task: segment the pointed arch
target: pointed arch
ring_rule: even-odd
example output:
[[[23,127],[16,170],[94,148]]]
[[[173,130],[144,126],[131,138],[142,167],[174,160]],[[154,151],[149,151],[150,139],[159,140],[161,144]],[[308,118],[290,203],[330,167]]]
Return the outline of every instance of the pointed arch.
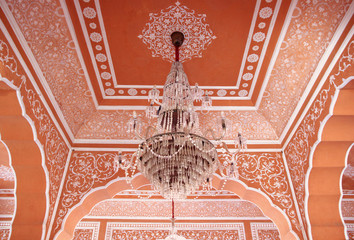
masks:
[[[329,114],[322,123],[318,133],[318,140],[313,149],[312,156],[310,156],[310,164],[308,172],[307,187],[308,185],[306,203],[307,220],[310,222],[309,231],[313,239],[346,239],[344,226],[341,214],[340,205],[342,195],[341,186],[342,175],[345,167],[348,152],[354,142],[354,109],[353,105],[354,99],[354,94],[353,77],[349,77],[342,85],[337,87],[334,97],[336,100],[332,101]]]
[[[11,238],[16,239],[41,239],[44,233],[44,220],[46,216],[47,203],[46,188],[46,178],[44,170],[42,166],[44,153],[42,153],[38,143],[35,141],[36,137],[36,133],[29,120],[26,116],[21,107],[18,97],[18,91],[16,87],[11,84],[8,80],[2,78],[0,82],[0,131],[1,141],[6,145],[9,155],[11,164],[16,174],[16,181],[15,192],[17,200],[16,213],[13,221]]]
[[[285,213],[281,209],[274,205],[270,199],[264,193],[257,189],[250,188],[245,184],[240,181],[232,180],[228,180],[223,189],[234,193],[242,199],[250,201],[257,205],[263,212],[267,216],[275,223],[278,228],[281,238],[282,239],[289,240],[298,239],[298,237],[291,229],[291,225],[289,220]],[[125,179],[113,180],[105,186],[92,191],[83,198],[77,206],[70,211],[64,219],[61,231],[58,232],[55,239],[72,239],[73,234],[75,227],[84,216],[89,213],[92,208],[98,203],[106,199],[111,198],[121,191],[131,189],[131,185],[127,184]],[[138,174],[132,179],[132,184],[136,190],[137,189],[149,183],[147,179],[142,174]],[[213,182],[213,187],[216,189],[220,189],[223,184],[221,178],[215,175]]]

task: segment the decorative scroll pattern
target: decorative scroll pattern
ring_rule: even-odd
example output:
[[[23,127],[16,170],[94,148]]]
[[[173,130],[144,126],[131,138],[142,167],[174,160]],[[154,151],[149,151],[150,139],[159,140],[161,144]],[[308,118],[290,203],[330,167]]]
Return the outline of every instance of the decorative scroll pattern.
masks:
[[[1,223],[0,221],[0,240],[8,240],[10,239],[11,223],[12,222],[6,222],[2,221]]]
[[[273,126],[277,134],[280,135],[287,124],[299,100],[311,78],[334,33],[347,10],[351,2],[350,0],[334,0],[316,1],[300,0],[293,14],[293,18],[286,34],[272,72],[271,77],[265,91],[259,110]]]
[[[43,148],[45,156],[45,163],[48,173],[45,172],[49,181],[49,208],[47,226],[48,227],[52,216],[59,189],[61,179],[62,179],[69,150],[50,116],[38,94],[31,83],[28,81],[23,69],[16,64],[17,60],[14,53],[10,49],[5,37],[1,34],[0,44],[1,48],[0,57],[1,64],[5,65],[7,69],[10,69],[12,73],[9,77],[14,77],[14,73],[16,78],[10,78],[15,86],[19,88],[27,115],[33,121],[37,133],[37,137]],[[6,53],[8,55],[2,55],[2,53]],[[9,76],[3,75],[4,78]],[[11,62],[6,60],[11,59]]]
[[[69,210],[79,203],[82,198],[89,192],[100,186],[104,186],[110,181],[117,178],[117,173],[114,167],[114,160],[118,153],[95,152],[91,153],[87,152],[74,152],[71,157],[66,179],[64,185],[61,198],[53,227],[52,236],[53,237],[55,233],[59,231],[62,226],[63,219],[67,214]]]
[[[344,79],[350,76],[353,62],[354,48],[354,41],[352,40],[345,49],[326,82],[317,96],[289,143],[285,150],[285,153],[298,204],[303,223],[305,229],[307,229],[307,224],[305,214],[305,180],[309,165],[309,157],[312,147],[318,139],[317,133],[321,123],[325,117],[329,114],[329,108],[331,104],[336,87],[340,85]]]
[[[301,236],[300,225],[297,216],[287,176],[285,169],[283,160],[280,153],[255,153],[253,154],[243,154],[239,156],[236,162],[239,173],[239,179],[250,187],[259,189],[267,195],[272,201],[276,205],[289,217],[293,229],[299,237]]]
[[[257,240],[280,240],[280,236],[276,226],[272,223],[251,223],[251,225],[252,239]]]
[[[81,139],[120,139],[128,141],[135,138],[135,134],[127,132],[128,122],[132,115],[132,111],[118,110],[120,111],[100,111],[93,114],[91,116],[80,129],[76,136]],[[270,123],[260,114],[254,111],[226,111],[225,115],[227,123],[227,133],[224,139],[232,140],[240,132],[250,140],[276,140],[278,137]],[[220,112],[216,112],[212,111],[207,114],[200,114],[200,125],[217,130],[215,127],[219,125]],[[155,123],[146,117],[144,111],[136,111],[138,115],[141,119],[143,124],[142,129],[145,129],[150,123],[150,125]]]
[[[177,1],[174,5],[170,6],[166,9],[162,10],[160,14],[150,13],[150,22],[146,24],[146,27],[139,36],[151,51],[153,57],[161,57],[166,60],[173,62],[175,58],[174,55],[174,47],[171,42],[170,37],[173,32],[178,31],[182,32],[185,36],[185,40],[181,48],[180,61],[182,62],[195,57],[202,57],[202,51],[206,49],[216,37],[210,28],[209,24],[205,24],[206,14],[198,14],[196,15],[194,10],[191,10]]]
[[[210,224],[192,223],[190,224],[176,224],[176,228],[178,229],[177,234],[178,234],[188,239],[214,239],[237,240],[245,240],[245,232],[244,227],[242,223],[222,224]],[[158,224],[160,223],[148,224],[124,223],[125,224],[117,223],[108,223],[106,231],[106,240],[111,239],[119,240],[122,239],[140,239],[144,240],[157,239],[162,239],[166,238],[169,234],[170,228],[170,224]]]
[[[80,222],[75,228],[73,240],[98,240],[100,222]]]
[[[23,1],[11,0],[7,0],[10,9],[36,60],[55,98],[69,126],[74,134],[77,132],[81,125],[94,109],[94,105],[92,101],[90,92],[85,78],[84,73],[78,58],[74,43],[64,16],[63,10],[58,0],[49,0],[44,3],[37,1],[27,0]]]
[[[191,200],[175,201],[175,212],[176,216],[181,217],[232,217],[254,218],[256,217],[265,218],[262,212],[257,206],[250,202],[242,200],[233,200],[232,201],[228,200]],[[96,205],[87,216],[96,217],[103,217],[101,216],[112,217],[116,216],[119,217],[165,217],[169,218],[171,215],[171,202],[167,200],[150,200],[140,201],[116,199],[110,199],[102,202]]]

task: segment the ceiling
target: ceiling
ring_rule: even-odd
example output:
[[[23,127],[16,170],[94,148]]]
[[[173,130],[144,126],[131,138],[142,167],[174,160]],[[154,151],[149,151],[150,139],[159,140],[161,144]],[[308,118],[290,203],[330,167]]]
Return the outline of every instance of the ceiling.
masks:
[[[9,32],[28,67],[28,74],[37,84],[62,131],[74,149],[102,150],[108,148],[112,150],[119,148],[128,151],[134,150],[139,142],[132,133],[127,132],[127,123],[135,110],[145,126],[154,122],[145,117],[145,108],[148,104],[148,91],[156,85],[161,92],[173,59],[173,48],[170,42],[170,33],[176,30],[183,32],[186,39],[181,49],[181,60],[191,85],[197,84],[213,99],[213,107],[207,111],[199,111],[201,126],[219,130],[218,121],[221,111],[225,112],[227,123],[226,143],[230,144],[239,131],[248,139],[249,148],[261,151],[280,151],[325,73],[329,61],[333,58],[343,41],[342,37],[350,24],[346,19],[351,0],[328,0],[309,5],[307,0],[290,1],[272,0],[183,0],[179,1],[153,0],[49,0],[44,2],[9,0],[0,1],[6,18]],[[75,234],[81,234],[79,230],[91,228],[93,235],[97,225],[87,226],[88,222],[107,222],[115,216],[110,210],[105,216],[89,213],[79,224]],[[122,193],[111,200],[113,205],[101,202],[92,211],[108,208],[127,199],[139,202],[139,192]],[[6,161],[1,161],[0,172],[8,174],[0,177],[1,188],[14,189],[14,177]],[[237,205],[241,200],[222,191],[221,197],[207,196],[200,199],[210,205],[217,203],[227,209],[227,199],[237,199]],[[345,172],[343,184],[348,194],[352,196],[353,163]],[[15,202],[13,192],[0,192],[0,197],[11,203],[2,214],[11,215]],[[266,223],[272,224],[254,204],[242,202],[238,210],[243,203],[249,207],[247,214],[254,214]],[[168,203],[163,202],[163,214],[157,220],[167,224]],[[232,222],[259,221],[250,215],[245,216],[249,220],[233,218]],[[157,197],[149,200],[152,205],[163,201]],[[349,200],[346,209],[351,209],[354,201]],[[269,229],[278,233],[273,224]],[[132,221],[141,221],[137,215]],[[190,208],[194,202],[188,199]],[[251,235],[251,227],[245,232]],[[126,214],[132,217],[133,211]],[[200,103],[196,103],[199,110]]]
[[[213,106],[208,114],[201,113],[201,124],[218,130],[216,119],[222,109],[226,112],[228,131],[225,139],[231,142],[239,131],[248,138],[250,147],[277,147],[281,145],[312,88],[323,65],[321,58],[328,58],[324,51],[333,49],[338,39],[336,32],[341,33],[344,29],[338,27],[348,8],[348,1],[330,1],[313,8],[307,8],[305,3],[275,0],[229,1],[200,0],[196,1],[129,1],[97,0],[51,1],[44,3],[8,0],[3,2],[5,13],[38,78],[40,86],[44,88],[49,103],[65,133],[74,146],[118,146],[127,147],[137,143],[132,133],[127,133],[127,122],[135,109],[144,122],[148,122],[144,113],[148,92],[155,84],[160,89],[163,85],[173,59],[173,48],[170,42],[170,33],[176,30],[182,31],[186,39],[181,49],[181,59],[192,86],[196,83],[213,99]],[[316,12],[326,13],[326,18],[321,18]]]

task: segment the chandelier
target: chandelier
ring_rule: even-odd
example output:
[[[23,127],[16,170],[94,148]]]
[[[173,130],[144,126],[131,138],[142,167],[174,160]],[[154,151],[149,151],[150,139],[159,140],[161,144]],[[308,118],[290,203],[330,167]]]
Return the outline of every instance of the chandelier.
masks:
[[[226,132],[226,121],[223,111],[221,115],[221,135],[217,137],[213,129],[202,131],[194,102],[201,102],[201,109],[208,110],[212,105],[212,99],[199,88],[197,83],[193,88],[189,85],[188,79],[179,60],[179,48],[183,45],[184,35],[180,32],[173,32],[171,36],[172,42],[175,48],[175,60],[172,64],[171,70],[163,87],[163,94],[161,103],[160,91],[155,86],[148,94],[149,105],[146,110],[146,117],[157,120],[154,126],[148,126],[144,135],[140,134],[142,123],[135,111],[129,123],[128,131],[134,132],[137,138],[142,141],[133,157],[135,160],[128,161],[119,152],[118,163],[124,170],[131,169],[135,172],[136,167],[148,179],[155,189],[159,191],[164,198],[171,199],[183,199],[193,192],[199,189],[200,185],[209,183],[218,167],[222,176],[229,176],[238,172],[235,162],[237,153],[246,148],[246,139],[239,133],[236,139],[236,152],[232,153],[227,149],[227,145],[221,142]],[[216,146],[206,137],[210,135],[215,144],[220,144],[230,155],[229,161],[224,161],[222,165],[219,160]]]

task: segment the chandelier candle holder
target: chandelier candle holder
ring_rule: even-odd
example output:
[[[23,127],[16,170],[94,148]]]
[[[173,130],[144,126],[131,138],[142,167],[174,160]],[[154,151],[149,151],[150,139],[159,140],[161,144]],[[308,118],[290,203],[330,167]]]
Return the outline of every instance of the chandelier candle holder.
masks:
[[[194,101],[201,101],[201,108],[208,110],[212,105],[212,99],[207,95],[203,96],[203,92],[196,84],[193,89],[189,84],[188,79],[179,60],[179,48],[183,45],[184,35],[180,32],[173,32],[171,36],[172,43],[175,47],[175,60],[172,64],[171,70],[164,85],[163,92],[162,102],[160,102],[160,92],[155,86],[148,94],[148,99],[150,103],[146,110],[146,116],[151,119],[155,118],[157,123],[153,126],[148,126],[144,135],[141,135],[141,121],[137,116],[136,112],[133,113],[133,117],[129,123],[128,131],[133,131],[138,139],[143,140],[139,146],[131,161],[127,162],[120,152],[118,155],[118,163],[127,173],[127,169],[131,168],[135,171],[136,167],[148,179],[155,189],[161,193],[164,198],[171,199],[183,199],[193,192],[199,189],[202,184],[210,182],[214,173],[218,168],[222,168],[220,172],[224,176],[232,174],[237,170],[235,165],[236,155],[239,151],[246,148],[246,139],[239,134],[236,140],[236,144],[239,150],[235,153],[231,153],[227,148],[226,143],[220,143],[226,133],[226,122],[224,112],[221,113],[221,124],[222,132],[220,136],[216,136],[215,132],[211,128],[202,133],[199,124],[199,118],[194,105]],[[226,152],[232,155],[230,162],[225,166],[220,164],[216,148],[212,142],[205,137],[209,135],[212,135],[213,140],[222,145]],[[224,175],[226,167],[228,169]]]

